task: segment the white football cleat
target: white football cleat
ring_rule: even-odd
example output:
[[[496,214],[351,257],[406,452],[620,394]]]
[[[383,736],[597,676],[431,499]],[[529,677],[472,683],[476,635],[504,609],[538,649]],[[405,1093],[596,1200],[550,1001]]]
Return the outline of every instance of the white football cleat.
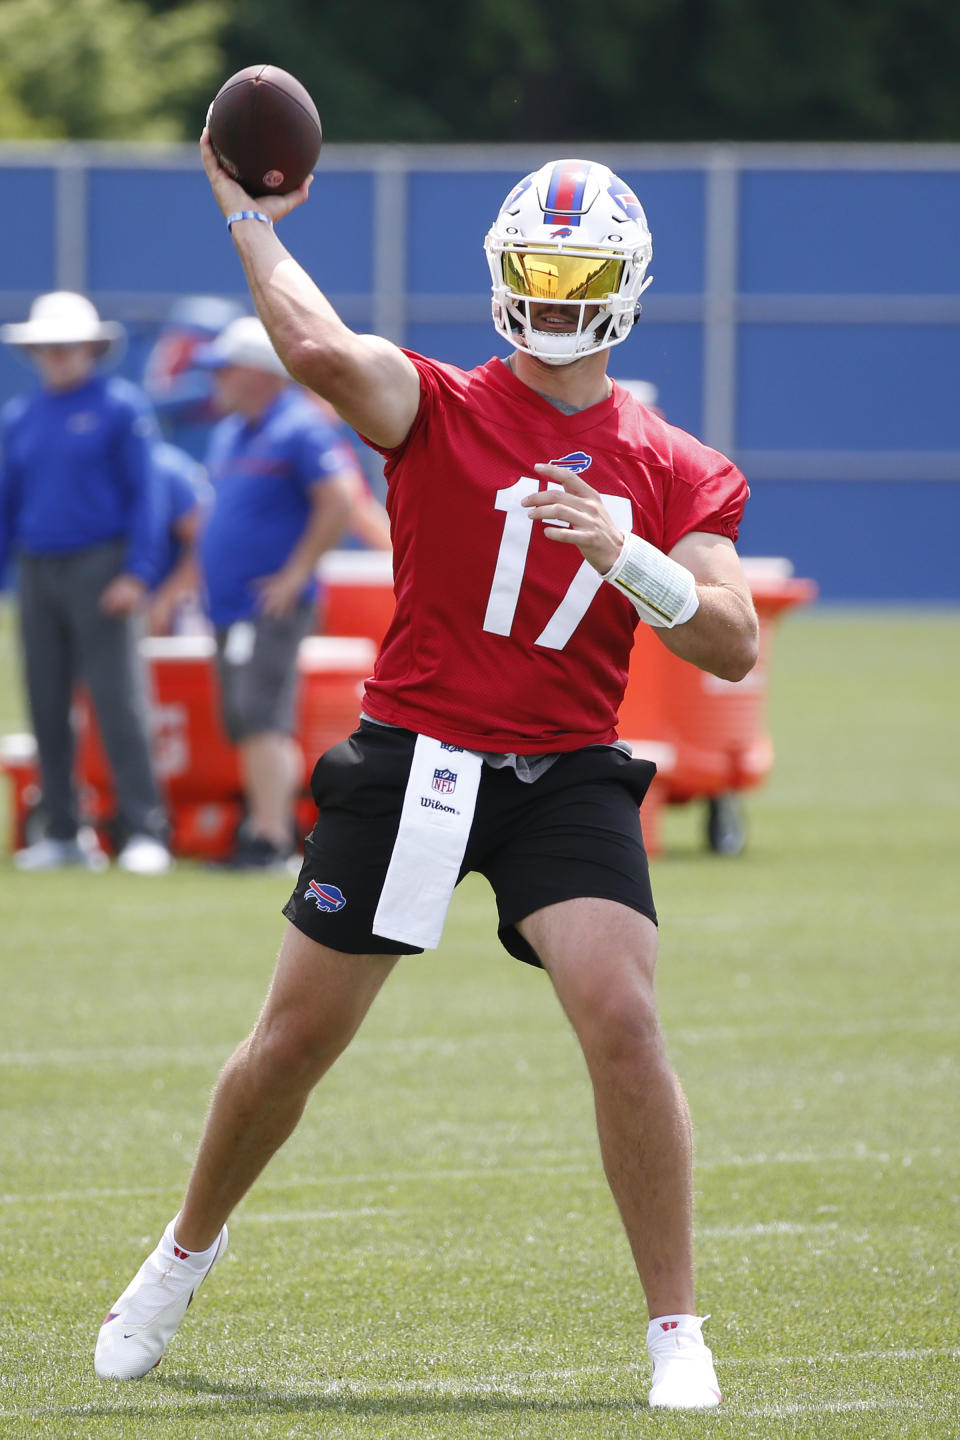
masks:
[[[198,1288],[227,1247],[227,1229],[225,1225],[209,1250],[192,1255],[174,1243],[173,1234],[176,1216],[166,1228],[161,1241],[111,1308],[100,1329],[95,1351],[94,1368],[99,1378],[116,1380],[141,1378],[158,1364],[184,1316]]]
[[[117,858],[117,867],[128,873],[149,876],[166,874],[172,868],[173,858],[168,848],[160,841],[149,835],[134,835],[129,838],[121,850]]]
[[[706,1317],[684,1316],[667,1316],[650,1321],[647,1334],[647,1345],[654,1367],[652,1384],[649,1394],[649,1406],[672,1409],[710,1409],[720,1404],[721,1393],[713,1363],[712,1351],[704,1344],[701,1329]]]
[[[66,840],[44,837],[14,853],[13,864],[19,870],[26,872],[40,872],[72,867],[101,872],[107,869],[109,861],[99,844],[95,831],[89,827],[81,827],[74,839]]]

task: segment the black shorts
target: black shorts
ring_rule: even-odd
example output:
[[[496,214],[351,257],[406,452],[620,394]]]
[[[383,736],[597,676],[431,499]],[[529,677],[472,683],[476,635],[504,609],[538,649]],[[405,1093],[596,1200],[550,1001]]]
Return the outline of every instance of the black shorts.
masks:
[[[594,746],[562,754],[536,782],[522,782],[511,768],[483,767],[475,812],[459,879],[474,870],[488,878],[497,900],[500,941],[511,955],[535,966],[541,962],[515,926],[528,915],[550,904],[588,896],[618,901],[657,922],[639,818],[639,807],[657,767],[610,746]],[[421,948],[372,934],[372,924],[399,827],[401,808],[416,737],[411,731],[362,722],[357,732],[319,757],[310,786],[321,814],[305,843],[305,857],[296,887],[282,913],[304,934],[332,949],[353,954],[422,954]]]

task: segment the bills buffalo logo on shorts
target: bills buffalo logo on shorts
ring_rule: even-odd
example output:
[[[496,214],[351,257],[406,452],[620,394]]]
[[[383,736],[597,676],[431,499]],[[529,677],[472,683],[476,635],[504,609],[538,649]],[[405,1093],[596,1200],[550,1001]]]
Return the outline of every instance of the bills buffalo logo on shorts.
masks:
[[[581,473],[590,467],[593,462],[593,458],[584,452],[572,452],[561,458],[553,459],[548,463],[567,468],[576,473]]]
[[[341,910],[346,904],[346,898],[338,887],[329,883],[320,883],[312,879],[306,888],[305,896],[314,900],[319,910],[323,912],[335,912]]]
[[[431,787],[436,791],[445,794],[451,793],[455,790],[457,782],[457,775],[454,771],[442,769],[435,769]]]

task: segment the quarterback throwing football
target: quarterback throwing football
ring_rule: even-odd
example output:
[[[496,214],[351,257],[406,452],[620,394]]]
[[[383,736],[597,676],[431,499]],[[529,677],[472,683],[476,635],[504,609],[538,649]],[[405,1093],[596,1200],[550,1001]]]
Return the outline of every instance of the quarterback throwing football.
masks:
[[[652,1406],[702,1410],[720,1403],[720,1390],[694,1302],[690,1130],[687,1104],[666,1056],[653,993],[657,924],[637,809],[655,769],[618,742],[616,728],[635,625],[646,622],[675,654],[727,680],[744,677],[757,657],[757,622],[734,544],[748,488],[734,464],[641,406],[606,374],[609,349],[627,339],[639,312],[653,248],[643,209],[627,185],[599,162],[571,159],[548,163],[513,187],[486,237],[495,326],[509,353],[467,372],[349,329],[273,229],[310,189],[254,202],[220,166],[205,134],[200,143],[206,172],[240,255],[257,310],[292,376],[324,397],[384,459],[395,560],[396,611],[365,692],[358,731],[318,759],[311,784],[320,815],[307,843],[272,984],[256,1027],[227,1063],[218,1081],[182,1207],[101,1328],[95,1363],[101,1377],[134,1378],[157,1364],[196,1290],[226,1246],[228,1216],[297,1124],[312,1089],[350,1041],[399,956],[437,946],[453,887],[471,870],[487,876],[497,899],[500,941],[512,955],[547,972],[583,1051],[593,1087],[605,1171],[626,1230],[647,1303]]]

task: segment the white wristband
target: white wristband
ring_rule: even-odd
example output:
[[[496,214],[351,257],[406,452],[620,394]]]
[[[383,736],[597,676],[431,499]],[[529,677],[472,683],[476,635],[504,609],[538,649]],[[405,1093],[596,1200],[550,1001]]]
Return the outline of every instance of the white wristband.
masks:
[[[273,228],[273,221],[267,215],[262,212],[254,210],[243,210],[231,213],[226,219],[228,230],[232,231],[232,227],[235,222],[242,220],[251,219],[259,221]]]
[[[699,603],[694,576],[689,570],[637,535],[627,532],[619,555],[613,566],[601,577],[627,596],[646,623],[659,628],[672,628],[689,620],[697,610]]]

